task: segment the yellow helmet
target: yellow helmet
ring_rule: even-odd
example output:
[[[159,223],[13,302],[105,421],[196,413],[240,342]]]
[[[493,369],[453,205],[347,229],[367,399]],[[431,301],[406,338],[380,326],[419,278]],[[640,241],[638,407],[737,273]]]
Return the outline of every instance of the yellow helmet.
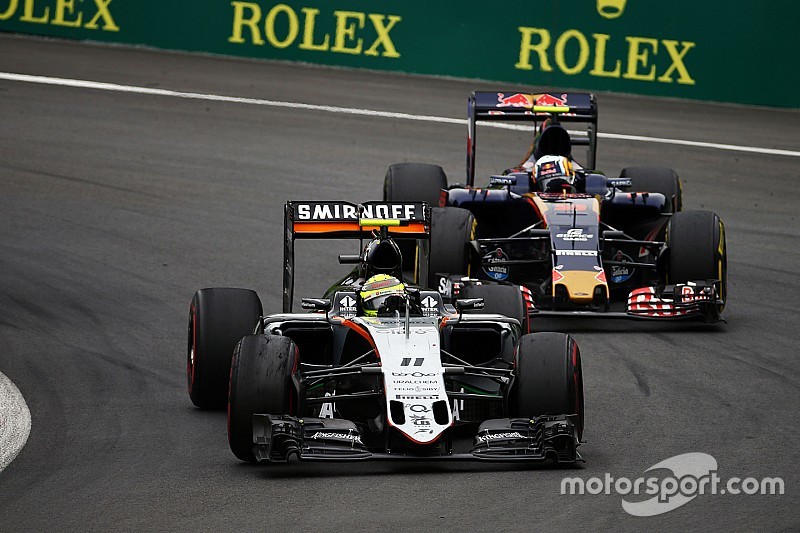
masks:
[[[379,311],[384,312],[388,312],[394,310],[399,310],[405,301],[406,291],[405,285],[401,281],[395,277],[387,274],[379,274],[371,277],[365,282],[359,294],[360,303],[365,316],[378,316]]]

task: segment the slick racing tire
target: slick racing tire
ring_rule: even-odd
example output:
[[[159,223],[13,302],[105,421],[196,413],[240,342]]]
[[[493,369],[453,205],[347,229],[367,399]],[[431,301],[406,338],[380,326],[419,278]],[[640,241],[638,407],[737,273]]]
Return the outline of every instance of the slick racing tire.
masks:
[[[256,293],[252,290],[232,288],[207,288],[196,291],[191,303],[188,330],[187,365],[188,391],[191,400],[195,406],[205,409],[224,409],[227,403],[229,374],[232,354],[236,343],[245,335],[252,333],[262,312],[262,304]]]
[[[519,321],[523,335],[530,332],[530,324],[526,303],[518,286],[511,285],[482,284],[484,285],[467,285],[461,292],[460,298],[484,298],[484,309],[476,309],[464,311],[468,313],[499,314]]]
[[[662,212],[667,213],[675,213],[682,210],[682,187],[677,173],[671,168],[651,166],[625,167],[621,172],[620,179],[630,179],[632,186],[626,190],[633,192],[651,192],[664,194],[667,201]]]
[[[241,339],[234,350],[230,375],[230,386],[228,402],[228,437],[230,448],[236,457],[245,462],[254,462],[252,414],[292,414],[297,404],[290,376],[296,369],[298,358],[298,350],[293,341],[287,337],[271,335],[249,335]]]
[[[438,207],[441,191],[447,187],[447,180],[445,172],[440,166],[420,163],[398,163],[390,166],[386,173],[384,183],[383,200],[387,202],[426,202],[431,207]],[[416,263],[416,243],[408,240],[398,240],[403,260],[403,271],[412,271]]]
[[[430,239],[429,260],[427,280],[420,279],[418,283],[438,291],[436,273],[469,275],[470,258],[469,251],[470,241],[474,239],[476,226],[475,218],[468,210],[452,207],[432,208]]]
[[[517,346],[515,362],[515,379],[509,402],[509,409],[512,417],[532,417],[544,415],[577,415],[573,420],[577,431],[577,436],[581,440],[584,426],[584,402],[582,373],[580,351],[577,344],[571,336],[562,333],[549,332],[527,334],[522,337]]]
[[[724,302],[727,297],[727,253],[724,226],[718,215],[712,211],[698,210],[677,213],[671,217],[667,227],[667,244],[669,252],[667,283],[674,284],[695,280],[720,279],[720,299]],[[723,310],[724,304],[719,306],[719,312]]]

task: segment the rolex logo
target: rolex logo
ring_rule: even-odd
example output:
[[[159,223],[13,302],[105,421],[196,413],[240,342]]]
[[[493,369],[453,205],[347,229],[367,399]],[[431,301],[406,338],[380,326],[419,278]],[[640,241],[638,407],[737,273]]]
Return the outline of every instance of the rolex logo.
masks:
[[[597,0],[597,10],[600,15],[605,18],[610,19],[618,18],[623,14],[627,0]]]

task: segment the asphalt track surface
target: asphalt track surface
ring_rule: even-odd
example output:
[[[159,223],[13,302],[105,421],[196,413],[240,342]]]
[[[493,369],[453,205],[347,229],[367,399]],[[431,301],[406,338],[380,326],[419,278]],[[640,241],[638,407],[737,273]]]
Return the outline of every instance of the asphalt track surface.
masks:
[[[726,221],[730,296],[725,326],[667,325],[609,321],[538,321],[534,328],[570,331],[582,346],[587,404],[586,465],[573,469],[466,463],[292,464],[275,468],[240,464],[228,450],[224,413],[197,411],[187,398],[184,367],[187,309],[194,290],[211,285],[256,288],[269,312],[279,310],[282,207],[287,199],[377,200],[386,166],[392,162],[419,161],[442,164],[453,182],[463,175],[465,132],[463,126],[33,84],[0,80],[0,370],[19,387],[31,411],[32,429],[26,446],[0,476],[0,531],[114,530],[478,530],[797,530],[800,450],[798,334],[800,162],[798,158],[608,139],[601,141],[598,166],[614,176],[623,166],[642,164],[673,166],[684,180],[684,207],[714,209]],[[469,90],[497,88],[497,84],[388,75],[0,36],[0,71],[194,92],[461,118]],[[800,113],[794,111],[726,106],[601,94],[600,131],[797,151],[800,147]],[[621,495],[560,495],[564,476],[638,478],[657,462],[690,451],[715,456],[721,477],[783,477],[785,496],[704,495],[660,517],[635,518],[621,510]],[[303,241],[298,252],[298,291],[315,296],[341,271],[334,254],[356,250]],[[504,168],[524,151],[527,133],[496,131],[478,139],[486,171]]]

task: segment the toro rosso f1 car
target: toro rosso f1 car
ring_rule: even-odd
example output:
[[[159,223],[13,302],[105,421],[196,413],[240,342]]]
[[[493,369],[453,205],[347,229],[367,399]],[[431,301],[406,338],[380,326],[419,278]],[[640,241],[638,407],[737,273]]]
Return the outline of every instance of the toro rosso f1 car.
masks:
[[[550,94],[527,94],[507,92],[474,92],[468,100],[468,143],[466,183],[449,186],[441,166],[412,163],[391,165],[384,181],[384,201],[426,201],[442,207],[433,210],[429,261],[419,281],[424,286],[437,289],[447,298],[470,297],[482,283],[505,283],[520,286],[532,316],[552,314],[663,319],[699,318],[711,323],[719,320],[726,300],[726,249],[724,227],[718,215],[709,211],[682,211],[681,185],[675,170],[659,167],[628,167],[616,178],[609,178],[595,170],[598,114],[594,95],[586,93]],[[524,161],[491,178],[487,186],[475,187],[476,129],[479,122],[508,121],[528,123],[537,135]],[[587,162],[584,168],[573,157],[573,146],[586,147]],[[565,130],[563,122],[586,127],[577,132]]]
[[[430,210],[424,203],[404,203],[288,202],[285,210],[284,313],[263,316],[260,298],[251,290],[227,288],[202,289],[195,294],[190,309],[187,362],[190,398],[203,408],[227,407],[229,444],[237,458],[251,462],[284,462],[292,458],[323,461],[401,458],[576,462],[583,428],[583,385],[579,348],[570,336],[558,333],[523,334],[519,320],[501,315],[479,313],[483,299],[454,299],[454,306],[444,303],[440,292],[408,286],[403,279],[400,251],[393,237],[428,240],[430,236]],[[340,263],[355,265],[352,271],[319,298],[302,298],[303,313],[292,312],[295,239],[358,238],[370,238],[359,254],[340,256]]]

